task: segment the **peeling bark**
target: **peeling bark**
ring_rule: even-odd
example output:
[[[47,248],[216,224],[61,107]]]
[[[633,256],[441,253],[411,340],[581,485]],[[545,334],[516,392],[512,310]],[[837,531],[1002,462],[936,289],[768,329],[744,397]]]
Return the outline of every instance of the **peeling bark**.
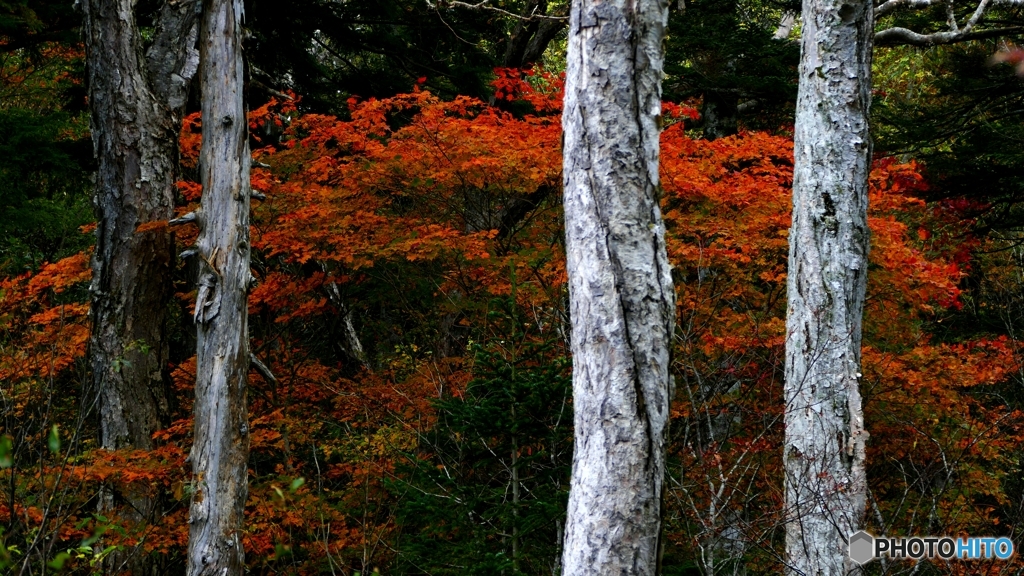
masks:
[[[871,151],[868,118],[871,95],[872,2],[859,0],[804,0],[802,46],[794,148],[794,205],[790,241],[785,382],[784,393],[786,403],[784,457],[787,522],[786,539],[788,573],[812,576],[847,574],[856,568],[847,557],[846,539],[861,526],[866,503],[865,444],[867,439],[859,390],[862,322],[868,264],[869,232],[867,223],[868,187]]]
[[[183,99],[174,98],[162,78],[177,78],[175,91],[186,91],[197,61],[194,6],[186,2],[167,2],[161,13],[155,39],[163,44],[163,58],[144,60],[131,0],[89,0],[82,2],[93,144],[98,166],[94,204],[97,220],[97,240],[92,262],[91,311],[93,324],[90,345],[93,382],[99,398],[100,446],[105,449],[152,449],[151,435],[168,421],[166,311],[172,294],[173,236],[164,229],[136,234],[137,225],[173,216],[178,144]],[[105,489],[100,498],[100,511],[110,510],[122,500],[136,513],[134,521],[154,520],[158,505],[146,492],[117,494]],[[105,563],[107,571],[129,570],[137,575],[160,572],[147,554],[140,553],[112,554]]]
[[[562,571],[565,576],[624,574],[644,576],[657,573],[665,443],[671,388],[667,366],[676,308],[658,200],[659,119],[661,110],[662,44],[667,16],[667,0],[576,0],[571,9],[564,111],[564,203],[572,335],[575,442]]]
[[[243,64],[241,46],[242,0],[205,0],[200,42],[203,126],[200,171],[203,192],[200,211],[196,218],[201,231],[196,246],[199,257],[199,288],[194,319],[197,325],[197,368],[194,411],[194,442],[190,456],[193,468],[187,575],[231,576],[244,573],[244,554],[241,535],[247,491],[247,466],[249,443],[246,389],[250,358],[247,327],[247,292],[250,276],[249,216],[250,204],[250,160],[243,92]]]

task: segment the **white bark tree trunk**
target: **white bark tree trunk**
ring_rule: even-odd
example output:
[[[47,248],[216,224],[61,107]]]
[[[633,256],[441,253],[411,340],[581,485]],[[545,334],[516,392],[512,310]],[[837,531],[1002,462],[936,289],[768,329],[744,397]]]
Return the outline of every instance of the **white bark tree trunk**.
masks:
[[[789,573],[810,576],[847,574],[854,569],[847,556],[847,539],[862,523],[866,499],[865,444],[867,440],[859,391],[862,321],[868,263],[869,235],[867,216],[871,145],[868,127],[871,84],[872,3],[864,0],[803,0],[802,50],[795,134],[794,199],[789,258],[785,390],[786,401],[784,459],[787,521],[786,542]]]
[[[241,534],[247,490],[247,465],[249,442],[246,397],[247,374],[250,360],[247,329],[247,293],[250,277],[249,211],[250,207],[250,159],[243,94],[243,67],[241,44],[242,0],[205,0],[200,41],[201,63],[203,137],[200,160],[203,195],[196,221],[201,231],[196,245],[200,259],[199,286],[195,314],[198,334],[194,442],[190,457],[193,467],[193,493],[189,522],[188,576],[227,576],[244,574],[244,557]]]
[[[643,576],[657,573],[665,441],[671,391],[668,368],[675,313],[674,295],[658,199],[658,169],[664,29],[667,17],[667,0],[577,0],[572,3],[563,119],[564,139],[564,201],[572,335],[575,442],[562,569],[565,576],[626,574]]]

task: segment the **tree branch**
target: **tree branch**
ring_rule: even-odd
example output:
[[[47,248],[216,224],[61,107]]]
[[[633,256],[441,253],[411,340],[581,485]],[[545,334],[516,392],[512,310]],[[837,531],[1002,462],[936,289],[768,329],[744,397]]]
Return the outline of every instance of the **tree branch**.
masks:
[[[250,356],[250,363],[263,378],[269,383],[277,387],[278,384],[278,380],[266,364],[263,363],[256,355],[251,353]]]
[[[551,16],[544,14],[537,14],[533,13],[528,16],[521,15],[490,5],[491,0],[482,0],[474,4],[457,0],[437,0],[436,3],[430,0],[426,0],[427,5],[432,9],[456,7],[473,10],[485,10],[494,12],[520,20],[525,21],[545,20],[564,21],[568,21],[568,16]]]
[[[932,0],[889,0],[875,7],[875,19],[880,18],[900,8],[904,8],[921,9],[929,7],[933,5]]]
[[[924,9],[935,5],[941,1],[944,2],[947,0],[888,0],[875,7],[875,18],[877,19],[889,15],[894,11],[901,8]],[[1016,6],[1024,5],[1024,0],[992,0],[991,5]]]
[[[271,76],[257,67],[250,64],[249,68],[250,74],[250,85],[262,90],[271,95],[286,100],[291,101],[295,100],[292,96],[271,86],[274,80]],[[320,42],[315,37],[314,41]]]
[[[874,34],[874,46],[887,46],[906,45],[922,47],[949,44],[965,41],[997,37],[1018,34],[1024,31],[1024,26],[1009,27],[985,30],[976,32],[963,31],[957,32],[938,32],[927,34],[921,34],[905,28],[897,27],[884,30]]]
[[[173,219],[168,222],[168,225],[172,227],[197,222],[199,216],[194,212],[190,212],[180,217]]]
[[[980,19],[990,4],[991,0],[981,0],[978,5],[975,11],[963,28],[962,33],[966,34],[970,32]],[[952,24],[954,31],[956,31],[956,22],[954,17]]]
[[[905,28],[890,28],[874,35],[874,46],[918,46],[922,47],[937,46],[941,44],[952,44],[969,40],[981,40],[985,38],[996,38],[1000,36],[1008,36],[1024,32],[1024,27],[1016,26],[1007,28],[997,28],[975,32],[934,32],[930,34],[920,34]]]

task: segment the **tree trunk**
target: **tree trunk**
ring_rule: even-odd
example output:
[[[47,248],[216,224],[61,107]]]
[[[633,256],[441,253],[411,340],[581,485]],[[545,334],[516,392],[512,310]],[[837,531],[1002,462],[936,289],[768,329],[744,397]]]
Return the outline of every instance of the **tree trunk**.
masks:
[[[788,38],[795,27],[797,22],[797,14],[789,9],[783,12],[778,25],[773,35],[773,40],[784,40]]]
[[[523,68],[531,66],[541,59],[545,50],[550,43],[565,27],[565,20],[542,19],[540,20],[519,20],[509,38],[502,61],[502,66],[509,68]],[[549,14],[547,0],[531,0],[525,7],[522,14],[523,18],[528,18],[535,15],[560,15],[561,8]]]
[[[704,123],[703,132],[703,138],[709,141],[737,134],[738,130],[739,96],[738,92],[708,90],[704,93],[701,114]]]
[[[174,240],[166,228],[136,234],[137,225],[173,217],[175,184],[178,161],[178,134],[184,97],[199,58],[195,46],[195,11],[185,2],[163,6],[155,40],[166,45],[160,60],[144,61],[131,0],[90,0],[83,2],[92,134],[95,154],[99,163],[94,200],[97,219],[97,241],[93,258],[91,355],[94,385],[99,398],[100,446],[108,451],[124,448],[151,449],[151,435],[168,421],[166,311],[172,292],[171,275],[174,263]],[[100,498],[100,511],[108,511],[125,499],[137,522],[154,519],[157,503],[146,491],[117,495],[105,489]],[[109,556],[108,570],[128,569],[138,575],[160,571],[144,553]]]
[[[100,398],[102,448],[151,448],[151,435],[167,415],[167,399],[163,374],[167,348],[163,331],[171,285],[170,274],[173,267],[173,238],[166,229],[135,233],[139,224],[173,217],[181,110],[198,55],[194,54],[194,11],[165,7],[159,37],[175,37],[175,50],[167,60],[144,65],[130,0],[92,0],[84,3],[93,142],[99,165],[94,203],[97,215],[97,244],[93,259],[92,303],[93,327],[91,346],[94,380]]]
[[[866,1],[804,0],[803,12],[802,49],[795,133],[794,200],[789,256],[785,391],[786,410],[784,456],[787,521],[786,544],[790,573],[810,576],[846,574],[855,568],[847,558],[846,538],[861,527],[866,502],[865,449],[866,438],[859,390],[862,322],[868,264],[869,235],[867,216],[871,146],[868,125],[871,85],[872,4]]]
[[[188,568],[188,575],[241,575],[245,569],[241,534],[247,490],[247,466],[249,442],[246,399],[247,374],[250,361],[247,327],[247,290],[250,279],[249,211],[250,207],[249,153],[247,137],[247,121],[243,98],[243,65],[241,47],[242,0],[205,0],[201,37],[202,137],[200,168],[203,195],[197,221],[201,231],[196,245],[200,258],[199,287],[195,311],[197,330],[197,362],[194,443],[190,456],[193,471]]]
[[[563,561],[564,576],[624,574],[643,576],[657,573],[665,441],[671,394],[668,366],[675,314],[674,296],[657,193],[661,82],[663,58],[662,43],[667,16],[667,0],[578,0],[572,4],[563,120],[564,138],[564,203],[572,335],[575,442]]]

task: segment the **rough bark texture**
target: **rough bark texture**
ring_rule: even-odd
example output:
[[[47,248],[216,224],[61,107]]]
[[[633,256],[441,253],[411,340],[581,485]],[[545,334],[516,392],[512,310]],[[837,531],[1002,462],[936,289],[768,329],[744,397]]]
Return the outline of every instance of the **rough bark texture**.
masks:
[[[174,127],[175,161],[177,161],[177,146],[181,120],[185,107],[191,82],[199,67],[199,54],[197,43],[199,30],[198,7],[196,3],[190,0],[165,0],[158,15],[152,43],[146,53],[150,84],[162,103],[169,109]]]
[[[203,195],[196,221],[200,228],[197,248],[200,262],[199,287],[194,316],[197,327],[197,364],[194,443],[190,456],[193,471],[188,568],[188,575],[241,575],[245,569],[241,534],[247,489],[247,463],[249,447],[246,395],[247,374],[250,360],[247,327],[247,290],[250,279],[249,211],[250,207],[249,167],[250,162],[243,94],[243,65],[241,49],[242,0],[205,0],[201,38],[201,65],[203,137],[200,160]]]
[[[90,0],[83,2],[92,134],[98,166],[94,204],[97,217],[97,243],[93,257],[91,354],[94,386],[99,397],[100,447],[110,450],[124,448],[151,449],[151,434],[168,422],[168,401],[165,370],[167,355],[165,328],[174,259],[173,237],[166,229],[136,234],[137,225],[173,216],[181,108],[184,100],[171,95],[186,91],[199,57],[195,49],[195,11],[192,4],[168,2],[163,8],[155,39],[164,44],[163,61],[144,61],[131,0]],[[116,494],[108,490],[101,493],[100,508],[105,512],[124,500],[136,514],[135,521],[152,520],[158,504],[144,492]],[[127,569],[138,575],[160,572],[144,553],[112,554],[105,564],[112,573]],[[173,91],[162,78],[177,78]]]
[[[173,238],[166,230],[136,233],[139,224],[173,217],[175,176],[178,159],[177,139],[182,101],[169,99],[170,91],[149,80],[177,76],[179,90],[186,90],[196,62],[186,38],[195,18],[192,6],[178,12],[169,6],[159,36],[176,36],[174,58],[148,66],[142,57],[141,42],[134,20],[132,0],[91,0],[83,2],[94,148],[99,165],[94,202],[98,219],[97,244],[93,260],[92,304],[93,328],[91,347],[94,380],[100,397],[101,445],[106,449],[151,447],[151,435],[168,414],[163,372],[166,356],[164,336],[165,311],[171,288],[170,273],[173,266]]]
[[[563,575],[651,575],[657,572],[665,439],[670,402],[669,347],[674,325],[674,296],[658,199],[659,120],[663,55],[662,42],[667,15],[666,0],[577,0],[571,9],[564,115],[564,199],[572,336],[575,443],[563,560]]]
[[[867,224],[868,190],[871,148],[868,126],[871,80],[872,4],[862,0],[804,0],[801,61],[795,135],[794,204],[789,257],[785,392],[786,407],[784,457],[787,515],[786,543],[790,573],[809,576],[846,574],[854,569],[847,557],[847,537],[860,528],[865,508],[866,484],[864,463],[866,439],[859,389],[862,321],[868,264],[869,232]]]

